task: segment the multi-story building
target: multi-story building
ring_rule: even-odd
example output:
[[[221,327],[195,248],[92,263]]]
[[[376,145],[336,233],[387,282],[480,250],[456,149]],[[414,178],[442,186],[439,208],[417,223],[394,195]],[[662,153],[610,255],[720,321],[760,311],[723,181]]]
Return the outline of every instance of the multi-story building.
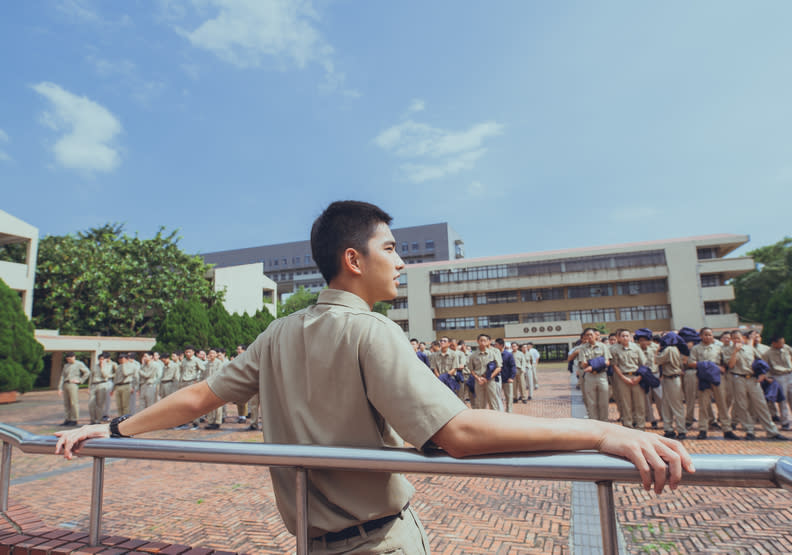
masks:
[[[19,292],[23,308],[29,319],[32,315],[33,301],[33,294],[38,246],[39,234],[37,228],[0,210],[0,246],[9,247],[19,244],[19,248],[6,248],[6,252],[11,254],[0,261],[0,277],[10,288]]]
[[[207,264],[212,264],[217,268],[257,263],[263,264],[264,273],[276,282],[279,295],[289,295],[301,286],[313,292],[319,291],[326,285],[311,255],[310,241],[300,241],[201,254]],[[446,223],[424,225],[393,229],[399,253],[407,264],[415,264],[464,258],[464,243],[459,235]]]
[[[738,327],[737,315],[729,312],[729,301],[734,300],[734,290],[727,280],[755,269],[751,257],[725,257],[750,239],[745,235],[722,234],[706,236],[485,258],[422,263],[405,268],[398,296],[393,302],[389,315],[410,336],[425,340],[443,335],[473,341],[480,332],[513,340],[532,341],[547,353],[561,356],[577,338],[583,326],[603,323],[607,329],[646,327],[658,331],[690,326],[697,329],[705,325],[717,329]]]

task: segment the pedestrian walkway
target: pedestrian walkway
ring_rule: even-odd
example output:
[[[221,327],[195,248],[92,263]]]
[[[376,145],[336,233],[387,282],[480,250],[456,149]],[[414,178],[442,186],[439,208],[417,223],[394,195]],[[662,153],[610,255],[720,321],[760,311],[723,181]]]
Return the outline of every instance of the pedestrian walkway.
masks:
[[[232,552],[261,553],[289,553],[295,550],[294,539],[284,528],[277,511],[268,472],[264,468],[156,461],[109,460],[106,467],[103,533],[112,536]],[[599,517],[580,520],[586,512],[581,507],[596,507],[596,498],[577,497],[575,485],[564,482],[416,475],[409,477],[418,491],[413,502],[427,529],[434,553],[469,554],[587,553],[583,548],[596,548],[585,543],[598,534]],[[792,553],[789,525],[792,520],[792,494],[779,490],[685,487],[659,496],[645,491],[637,484],[617,484],[614,493],[626,553]],[[46,526],[74,533],[87,533],[91,474],[90,460],[67,461],[55,456],[23,454],[15,450],[12,465],[11,504],[25,503]],[[54,391],[26,393],[17,404],[0,407],[0,420],[38,434],[52,434],[63,419],[62,403]],[[532,402],[515,404],[515,412],[553,418],[572,416],[576,403],[566,369],[540,366],[539,387]],[[761,441],[727,442],[712,434],[708,440],[686,442],[692,452],[792,455],[788,445]],[[245,431],[242,424],[226,424],[218,431],[171,430],[147,434],[147,438],[259,441],[260,434]],[[81,422],[87,422],[87,391],[81,390]],[[229,404],[229,417],[236,413]]]

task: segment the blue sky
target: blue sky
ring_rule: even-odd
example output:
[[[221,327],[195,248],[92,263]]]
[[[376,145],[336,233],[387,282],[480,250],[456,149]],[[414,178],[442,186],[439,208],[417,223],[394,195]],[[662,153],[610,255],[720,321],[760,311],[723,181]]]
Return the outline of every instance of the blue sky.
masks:
[[[792,169],[792,2],[538,2],[406,1],[395,2],[227,0],[95,2],[87,0],[41,1],[7,3],[0,21],[0,208],[38,227],[42,234],[64,234],[111,222],[125,222],[127,231],[150,237],[160,225],[181,230],[183,248],[194,253],[306,239],[311,222],[330,200],[349,198],[373,201],[393,214],[395,227],[447,221],[464,237],[468,257],[598,245],[714,233],[750,233],[750,249],[790,236]]]

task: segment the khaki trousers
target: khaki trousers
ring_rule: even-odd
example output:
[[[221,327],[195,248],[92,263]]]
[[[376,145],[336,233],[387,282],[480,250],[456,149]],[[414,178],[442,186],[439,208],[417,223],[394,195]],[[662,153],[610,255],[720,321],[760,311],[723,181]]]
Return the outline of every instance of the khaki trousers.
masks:
[[[698,429],[702,431],[707,431],[715,419],[713,415],[711,398],[714,398],[718,411],[718,418],[723,432],[732,431],[731,419],[727,407],[725,389],[723,386],[724,376],[722,376],[721,386],[713,386],[709,389],[703,391],[699,391],[699,406],[700,410],[699,417]]]
[[[259,398],[259,394],[257,393],[251,397],[248,401],[248,405],[251,416],[250,421],[251,425],[258,426],[261,421],[260,403]]]
[[[590,419],[594,419],[606,422],[610,419],[608,418],[609,398],[609,386],[606,372],[595,373],[591,372],[584,372],[583,376],[583,392],[584,400],[588,413]]]
[[[643,429],[645,426],[645,398],[646,394],[639,384],[629,385],[620,378],[614,375],[615,388],[617,392],[617,397],[621,397],[623,410],[622,415],[622,425],[637,429]],[[635,375],[628,375],[627,378],[633,378]]]
[[[102,382],[90,385],[89,404],[88,404],[91,423],[101,423],[111,386],[111,382]]]
[[[690,428],[695,420],[695,407],[698,396],[698,384],[697,371],[692,369],[684,371],[683,382],[683,393],[685,405],[685,419],[686,427]]]
[[[499,385],[495,380],[490,380],[483,384],[475,383],[475,408],[482,409],[501,410]]]
[[[175,392],[179,390],[179,382],[175,381],[161,382],[160,385],[160,398],[162,399]]]
[[[64,412],[66,421],[77,421],[79,418],[79,398],[78,393],[79,389],[78,384],[70,383],[64,383],[62,391],[63,392]]]
[[[525,370],[517,370],[514,385],[515,383],[515,398],[520,399],[526,399],[526,389],[525,385],[526,383],[525,374]]]
[[[117,384],[115,387],[114,394],[116,401],[116,405],[119,417],[130,413],[131,407],[130,408],[131,388],[131,384]]]
[[[316,555],[362,554],[429,555],[430,551],[428,538],[420,521],[412,508],[408,507],[400,516],[382,527],[367,533],[361,530],[363,534],[346,540],[328,543],[320,539],[309,540],[309,553]]]
[[[502,385],[503,395],[505,399],[505,411],[509,413],[513,412],[513,398],[514,382],[510,383],[503,383]]]
[[[786,374],[773,374],[772,376],[774,380],[778,382],[786,398],[786,401],[779,403],[780,409],[780,418],[782,425],[789,426],[791,422],[790,413],[790,409],[792,409],[792,373]]]
[[[758,420],[769,436],[778,435],[778,429],[772,421],[761,386],[754,377],[745,377],[732,374],[733,378],[733,388],[736,408],[738,408],[738,414],[743,418],[739,421],[747,433],[754,433],[754,419]]]
[[[668,432],[673,431],[675,427],[677,433],[686,433],[685,420],[682,391],[682,376],[662,377],[663,392],[662,403],[662,415],[664,431]]]
[[[139,412],[152,405],[156,402],[156,391],[157,387],[156,384],[144,384],[140,386],[140,401],[138,404],[137,411]]]

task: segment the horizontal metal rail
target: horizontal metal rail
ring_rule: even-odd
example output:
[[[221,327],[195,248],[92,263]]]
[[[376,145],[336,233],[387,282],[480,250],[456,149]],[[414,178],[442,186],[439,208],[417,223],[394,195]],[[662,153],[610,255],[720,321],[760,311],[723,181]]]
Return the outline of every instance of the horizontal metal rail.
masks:
[[[288,445],[207,441],[161,440],[131,439],[91,439],[80,448],[80,455],[95,457],[91,518],[91,538],[98,538],[101,501],[102,462],[107,458],[141,459],[226,464],[387,472],[441,474],[560,481],[587,481],[598,483],[601,519],[607,553],[615,553],[615,538],[609,535],[616,518],[612,495],[606,495],[613,482],[640,482],[639,473],[632,464],[621,458],[590,452],[514,454],[457,459],[442,453],[422,454],[413,449],[369,449],[303,445]],[[792,491],[792,458],[766,455],[693,455],[696,473],[683,476],[683,485],[731,487],[781,488]],[[0,423],[0,439],[4,444],[0,482],[0,508],[6,511],[10,473],[10,452],[6,456],[6,449],[9,445],[31,454],[53,454],[57,440],[54,436],[38,436],[15,427]],[[307,514],[298,513],[298,547],[307,546]],[[306,496],[306,487],[297,487],[299,495]],[[305,506],[306,500],[300,496],[297,506]]]

